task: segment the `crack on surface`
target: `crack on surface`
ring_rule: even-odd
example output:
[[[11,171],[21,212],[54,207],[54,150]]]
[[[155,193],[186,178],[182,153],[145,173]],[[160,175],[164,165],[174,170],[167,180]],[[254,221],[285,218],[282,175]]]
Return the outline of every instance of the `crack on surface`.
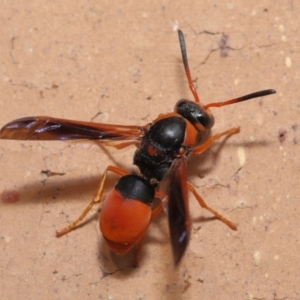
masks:
[[[198,32],[192,28],[191,28],[195,35],[204,35],[202,34],[210,35],[214,36],[219,35],[221,36],[218,42],[218,47],[216,48],[211,49],[203,61],[198,64],[198,66],[200,65],[204,65],[209,59],[211,55],[215,52],[219,50],[220,52],[220,56],[222,57],[226,57],[230,54],[228,54],[229,50],[236,51],[240,51],[249,46],[252,45],[256,46],[258,48],[264,48],[271,47],[278,44],[279,43],[274,43],[262,45],[258,45],[254,43],[250,43],[243,46],[239,48],[235,48],[228,45],[229,34],[222,32],[217,31],[215,32],[207,30],[204,30],[200,32]]]
[[[197,254],[196,252],[192,252],[190,251],[189,255],[193,256],[194,259],[199,259],[205,261],[205,257],[202,256]]]
[[[233,180],[237,183],[238,183],[239,179],[239,175],[238,177],[239,172],[243,169],[243,166],[240,166],[237,170],[231,177],[230,181]]]
[[[12,79],[11,79],[8,81],[12,86],[23,87],[30,89],[38,89],[38,87],[26,82],[20,83],[14,83]]]
[[[34,85],[34,84],[26,82],[18,83],[13,82],[12,78],[7,81],[13,86],[19,87],[23,87],[32,90],[38,90],[41,98],[44,98],[44,90],[49,90],[58,89],[59,87],[59,85],[53,82],[51,86],[46,86],[42,88],[39,87]]]
[[[203,61],[199,64],[197,65],[202,65],[206,63],[209,58],[212,54],[213,53],[219,50],[220,50],[220,56],[223,57],[227,57],[228,55],[229,50],[234,50],[234,51],[239,50],[241,49],[230,47],[228,44],[229,35],[224,32],[215,32],[207,30],[204,30],[200,32],[195,31],[192,27],[192,31],[196,34],[194,35],[201,35],[205,34],[214,36],[219,35],[220,35],[220,38],[218,42],[218,47],[216,48],[211,49],[208,54]]]
[[[53,83],[49,86],[39,87],[29,82],[24,81],[24,82],[19,83],[15,83],[11,77],[7,82],[13,86],[19,87],[23,87],[32,90],[38,90],[39,92],[40,98],[44,98],[44,90],[50,90],[57,89],[61,86],[57,85],[59,84]],[[16,39],[15,35],[12,39],[11,37],[11,45],[10,56],[12,60],[13,64],[19,64],[19,61],[16,60],[13,53],[14,51],[14,44]]]
[[[101,115],[104,113],[100,111],[96,113],[91,119],[92,122],[96,119]]]
[[[82,275],[81,273],[77,273],[79,274],[74,274],[67,277],[64,275],[63,275],[61,279],[63,280],[61,281],[66,281],[71,278],[74,277],[78,277]]]
[[[13,64],[19,64],[19,63],[15,58],[13,53],[14,51],[14,45],[16,38],[17,37],[13,36],[10,41],[11,42],[10,55],[10,56],[12,60]]]
[[[106,271],[100,266],[100,268],[102,272],[102,276],[100,280],[101,280],[118,272],[122,271],[124,268],[118,269],[115,270],[110,272]]]
[[[252,209],[257,205],[247,206],[246,205],[244,206],[242,202],[241,206],[239,206],[230,210],[230,212],[233,212],[239,210],[248,209]]]
[[[224,184],[219,182],[215,179],[211,179],[215,182],[213,183],[209,183],[202,185],[194,185],[194,184],[192,185],[198,189],[199,188],[213,188],[217,187],[230,188],[230,185],[228,184]]]
[[[253,45],[258,48],[266,48],[271,47],[278,44],[279,43],[274,43],[263,45],[258,45],[254,43],[250,44],[250,43],[243,46],[239,48],[234,48],[230,46],[227,45],[227,41],[229,37],[229,36],[223,33],[220,41],[219,42],[219,46],[216,48],[211,49],[208,54],[203,61],[198,64],[199,65],[197,66],[206,64],[212,54],[217,51],[220,50],[220,56],[223,57],[227,57],[228,55],[229,50],[236,51],[240,51],[247,47],[251,45]]]
[[[42,169],[41,174],[45,174],[47,177],[56,176],[62,176],[66,174],[65,172],[53,172],[50,170],[43,170]]]
[[[46,170],[42,170],[40,173],[43,177],[46,176],[45,178],[41,180],[41,182],[44,186],[45,185],[47,180],[48,180],[49,177],[58,176],[63,176],[67,173],[63,172],[52,172],[52,171],[48,169]]]

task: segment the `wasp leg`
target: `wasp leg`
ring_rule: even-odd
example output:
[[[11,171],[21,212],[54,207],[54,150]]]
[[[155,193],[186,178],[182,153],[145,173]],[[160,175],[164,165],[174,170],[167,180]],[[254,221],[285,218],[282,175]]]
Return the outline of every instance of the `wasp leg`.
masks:
[[[214,135],[210,137],[202,144],[194,148],[192,152],[193,155],[197,155],[200,154],[206,150],[212,145],[214,141],[219,139],[224,136],[229,136],[240,132],[240,128],[238,127],[234,127],[225,131]]]
[[[203,199],[196,191],[194,187],[189,183],[187,183],[188,190],[193,193],[193,194],[197,200],[201,207],[207,210],[212,213],[215,217],[224,223],[233,230],[237,230],[237,226],[234,223],[227,219],[216,211],[211,208],[208,206],[207,205]]]
[[[99,204],[101,201],[104,187],[107,176],[108,171],[109,171],[121,176],[128,174],[128,172],[113,166],[108,166],[102,176],[97,193],[93,199],[79,217],[73,222],[66,227],[60,230],[56,230],[56,236],[59,237],[73,230],[77,225],[80,222],[85,218],[87,214],[95,204]]]

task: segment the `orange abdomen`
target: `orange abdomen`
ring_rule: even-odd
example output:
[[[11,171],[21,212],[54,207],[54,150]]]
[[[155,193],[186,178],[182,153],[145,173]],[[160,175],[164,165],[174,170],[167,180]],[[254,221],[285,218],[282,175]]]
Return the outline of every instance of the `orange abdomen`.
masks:
[[[115,189],[109,193],[103,203],[100,216],[100,229],[111,250],[118,254],[124,254],[127,252],[141,239],[148,227],[151,219],[151,206],[136,199],[129,198],[125,199],[121,193]]]

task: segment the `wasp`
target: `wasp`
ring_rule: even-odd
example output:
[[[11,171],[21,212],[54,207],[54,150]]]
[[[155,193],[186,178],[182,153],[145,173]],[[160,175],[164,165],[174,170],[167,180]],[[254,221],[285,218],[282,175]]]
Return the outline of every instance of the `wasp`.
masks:
[[[152,220],[159,214],[164,206],[167,210],[170,238],[175,267],[181,261],[190,240],[191,220],[189,211],[188,192],[192,193],[202,208],[206,209],[232,229],[238,229],[235,224],[208,206],[192,185],[187,182],[187,168],[189,158],[202,153],[210,147],[216,140],[240,132],[239,127],[233,127],[223,132],[212,135],[208,134],[215,123],[210,108],[221,107],[255,98],[274,94],[276,90],[270,89],[264,90],[226,101],[204,104],[200,100],[192,80],[188,63],[184,34],[179,29],[178,34],[183,63],[190,90],[194,96],[194,100],[181,99],[176,104],[173,111],[159,116],[152,122],[143,126],[136,126],[118,125],[62,119],[44,116],[30,117],[21,118],[8,123],[0,131],[0,139],[23,140],[88,140],[99,145],[105,145],[121,149],[134,145],[136,149],[133,158],[133,164],[139,168],[139,174],[133,174],[115,166],[108,166],[102,176],[96,195],[79,217],[66,227],[56,232],[56,236],[61,236],[73,230],[84,218],[93,206],[102,202],[99,220],[101,232],[111,250],[118,254],[125,254],[136,245],[138,254],[143,239]],[[103,200],[103,193],[109,171],[120,176],[114,187]],[[154,198],[160,199],[159,204],[154,207]]]

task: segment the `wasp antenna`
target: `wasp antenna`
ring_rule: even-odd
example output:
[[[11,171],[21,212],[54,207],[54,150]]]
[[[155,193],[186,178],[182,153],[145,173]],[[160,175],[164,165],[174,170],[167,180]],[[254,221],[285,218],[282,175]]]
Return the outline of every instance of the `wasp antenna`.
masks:
[[[188,81],[189,85],[189,87],[193,95],[196,102],[200,102],[200,100],[195,88],[194,84],[193,84],[189,68],[185,42],[184,36],[181,30],[178,30],[178,34],[180,46],[184,67]]]
[[[221,102],[211,103],[204,106],[206,110],[207,109],[211,107],[220,107],[236,103],[264,96],[270,95],[276,93],[276,91],[272,89],[267,89],[269,90],[264,90],[253,93],[237,98]]]

